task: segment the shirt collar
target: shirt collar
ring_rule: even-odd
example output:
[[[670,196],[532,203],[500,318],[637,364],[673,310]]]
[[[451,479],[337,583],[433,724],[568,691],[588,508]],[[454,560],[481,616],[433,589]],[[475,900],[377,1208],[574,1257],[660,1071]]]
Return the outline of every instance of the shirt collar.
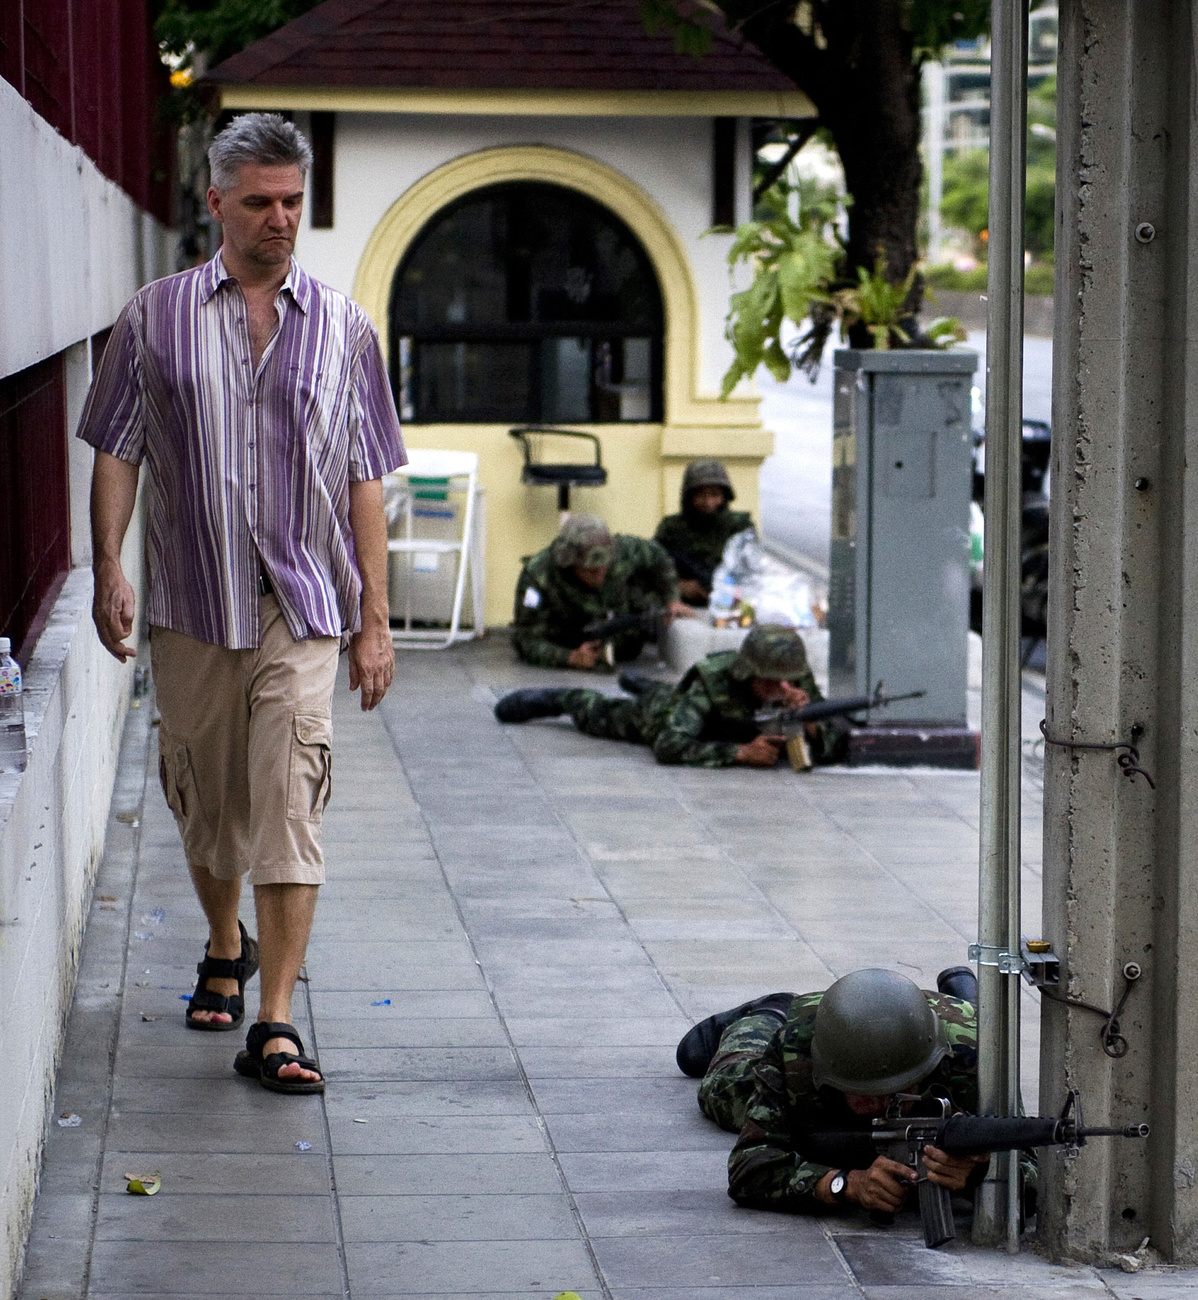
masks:
[[[306,314],[310,309],[312,291],[312,280],[292,256],[287,277],[279,289],[288,291],[298,307]],[[234,279],[226,269],[220,249],[202,269],[200,277],[200,297],[202,303],[207,303],[221,285]]]

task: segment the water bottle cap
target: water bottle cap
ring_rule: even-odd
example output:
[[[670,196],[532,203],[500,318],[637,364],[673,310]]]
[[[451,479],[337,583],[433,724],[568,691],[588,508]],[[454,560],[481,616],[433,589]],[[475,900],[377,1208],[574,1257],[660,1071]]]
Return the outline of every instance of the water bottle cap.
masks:
[[[10,638],[4,637],[0,637],[0,655],[10,654],[11,649],[11,643]]]

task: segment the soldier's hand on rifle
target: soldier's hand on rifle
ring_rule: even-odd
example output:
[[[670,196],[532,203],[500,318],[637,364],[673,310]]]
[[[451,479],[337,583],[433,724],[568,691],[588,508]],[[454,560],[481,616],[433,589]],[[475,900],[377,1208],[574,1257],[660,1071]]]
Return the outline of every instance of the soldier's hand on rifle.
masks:
[[[963,1156],[950,1155],[931,1145],[926,1145],[922,1150],[929,1181],[959,1193],[965,1189],[967,1182],[977,1165],[988,1163],[989,1155]]]
[[[567,662],[568,666],[580,669],[589,670],[594,668],[602,655],[603,645],[601,641],[594,640],[585,642],[569,653]]]
[[[781,681],[777,683],[778,690],[777,703],[786,708],[801,708],[810,703],[810,697],[805,691],[786,681]]]
[[[710,594],[707,588],[695,578],[682,578],[679,582],[679,590],[682,597],[689,600],[706,601]]]
[[[907,1166],[880,1155],[867,1170],[848,1170],[845,1191],[846,1198],[867,1210],[894,1213],[901,1209],[906,1196],[916,1178],[916,1172]]]
[[[668,624],[676,618],[697,618],[697,611],[680,600],[673,600],[667,605],[664,611],[664,621]]]
[[[738,764],[760,767],[771,767],[776,765],[785,742],[785,737],[777,736],[759,735],[750,742],[740,745],[737,751],[736,760]]]

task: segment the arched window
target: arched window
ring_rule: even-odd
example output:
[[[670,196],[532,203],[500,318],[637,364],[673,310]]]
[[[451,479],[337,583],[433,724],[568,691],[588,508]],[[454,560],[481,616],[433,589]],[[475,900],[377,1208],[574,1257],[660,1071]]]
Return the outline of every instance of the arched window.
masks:
[[[662,298],[648,257],[632,232],[604,206],[571,189],[542,183],[509,183],[477,190],[439,212],[418,236],[396,273],[390,304],[391,370],[402,418],[415,423],[552,423],[660,421],[661,415]]]

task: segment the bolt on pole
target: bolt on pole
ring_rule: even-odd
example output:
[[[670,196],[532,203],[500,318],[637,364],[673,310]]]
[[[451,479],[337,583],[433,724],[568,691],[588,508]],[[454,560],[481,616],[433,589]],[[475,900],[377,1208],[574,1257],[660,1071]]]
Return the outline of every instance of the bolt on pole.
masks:
[[[995,0],[992,6],[987,339],[986,446],[979,899],[979,1114],[1012,1115],[1019,1109],[1019,977],[999,971],[998,954],[1020,952],[1021,619],[1020,614],[1024,217],[1026,148],[1027,15],[1024,0]],[[974,1241],[1019,1250],[1018,1152],[992,1162],[990,1174],[978,1193],[974,1227]]]

